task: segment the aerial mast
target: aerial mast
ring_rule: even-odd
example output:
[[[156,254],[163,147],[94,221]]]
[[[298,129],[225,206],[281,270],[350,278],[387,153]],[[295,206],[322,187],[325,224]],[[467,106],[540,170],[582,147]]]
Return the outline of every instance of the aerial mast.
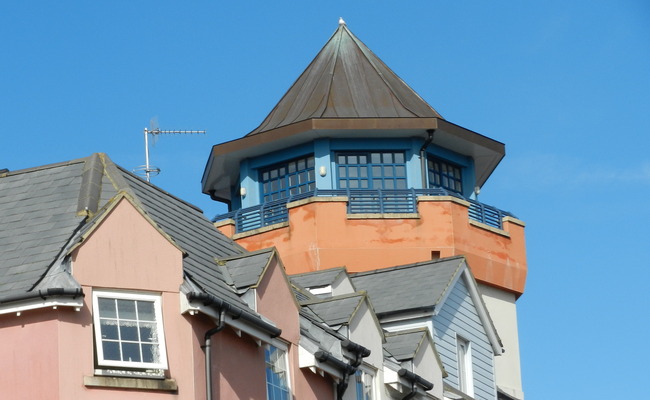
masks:
[[[206,130],[162,130],[157,127],[148,128],[144,127],[145,156],[145,165],[139,166],[134,169],[134,172],[140,176],[144,176],[148,183],[152,177],[157,175],[161,172],[160,168],[150,165],[149,146],[149,135],[156,139],[157,135],[172,134],[205,134]]]

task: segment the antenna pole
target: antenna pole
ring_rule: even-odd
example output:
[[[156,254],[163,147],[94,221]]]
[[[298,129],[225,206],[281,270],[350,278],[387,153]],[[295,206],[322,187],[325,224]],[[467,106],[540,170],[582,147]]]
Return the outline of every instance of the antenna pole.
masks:
[[[157,175],[160,171],[160,169],[156,167],[150,165],[149,148],[149,144],[148,135],[175,134],[204,134],[207,132],[204,130],[162,130],[156,127],[156,128],[149,129],[145,127],[144,130],[145,154],[145,165],[135,168],[133,172],[134,172],[141,176],[143,172],[146,179],[148,183],[150,182],[151,177]]]
[[[150,182],[150,174],[149,155],[148,134],[149,133],[147,128],[145,126],[144,130],[145,150],[145,158],[146,162],[145,163],[145,167],[144,171],[146,175],[146,178],[147,182]]]

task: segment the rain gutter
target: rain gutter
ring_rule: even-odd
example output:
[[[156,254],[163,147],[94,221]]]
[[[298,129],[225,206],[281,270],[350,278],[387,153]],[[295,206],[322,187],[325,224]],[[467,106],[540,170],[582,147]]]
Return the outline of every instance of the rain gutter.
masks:
[[[85,296],[81,288],[47,288],[49,289],[29,292],[17,295],[10,296],[0,299],[0,304],[15,302],[25,300],[40,298],[45,300],[49,297],[71,297],[74,299]]]
[[[325,362],[333,366],[342,372],[343,376],[341,380],[337,384],[336,388],[337,392],[337,400],[342,400],[345,392],[348,386],[349,376],[354,375],[358,369],[358,367],[361,363],[363,358],[367,357],[371,354],[370,350],[347,339],[341,342],[341,346],[354,354],[354,359],[347,363],[340,360],[335,357],[330,353],[326,351],[319,350],[314,355],[319,362]]]
[[[401,399],[406,400],[411,399],[417,395],[417,389],[418,385],[426,391],[432,390],[434,384],[426,380],[418,375],[403,368],[398,371],[398,375],[411,383],[411,392]]]

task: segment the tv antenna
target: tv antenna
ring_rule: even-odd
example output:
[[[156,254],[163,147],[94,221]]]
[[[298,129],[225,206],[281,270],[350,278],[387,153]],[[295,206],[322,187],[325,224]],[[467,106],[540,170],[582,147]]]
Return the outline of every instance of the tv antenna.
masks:
[[[134,169],[133,172],[140,176],[146,177],[147,182],[150,182],[151,177],[158,175],[161,171],[160,168],[150,165],[149,148],[149,134],[152,138],[152,143],[156,141],[159,135],[178,134],[205,134],[206,130],[160,130],[157,125],[157,121],[154,117],[150,122],[150,128],[145,127],[144,130],[145,154],[145,165],[139,166]]]

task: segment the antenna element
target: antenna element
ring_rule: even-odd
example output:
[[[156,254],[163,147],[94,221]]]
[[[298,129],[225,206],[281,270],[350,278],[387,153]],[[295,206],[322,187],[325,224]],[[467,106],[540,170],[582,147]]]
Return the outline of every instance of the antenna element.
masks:
[[[206,130],[162,130],[157,127],[149,129],[145,127],[144,130],[145,152],[145,165],[136,167],[133,172],[140,176],[144,176],[149,183],[151,178],[151,177],[160,174],[160,168],[150,165],[149,158],[149,135],[155,138],[156,135],[171,134],[205,134]]]

